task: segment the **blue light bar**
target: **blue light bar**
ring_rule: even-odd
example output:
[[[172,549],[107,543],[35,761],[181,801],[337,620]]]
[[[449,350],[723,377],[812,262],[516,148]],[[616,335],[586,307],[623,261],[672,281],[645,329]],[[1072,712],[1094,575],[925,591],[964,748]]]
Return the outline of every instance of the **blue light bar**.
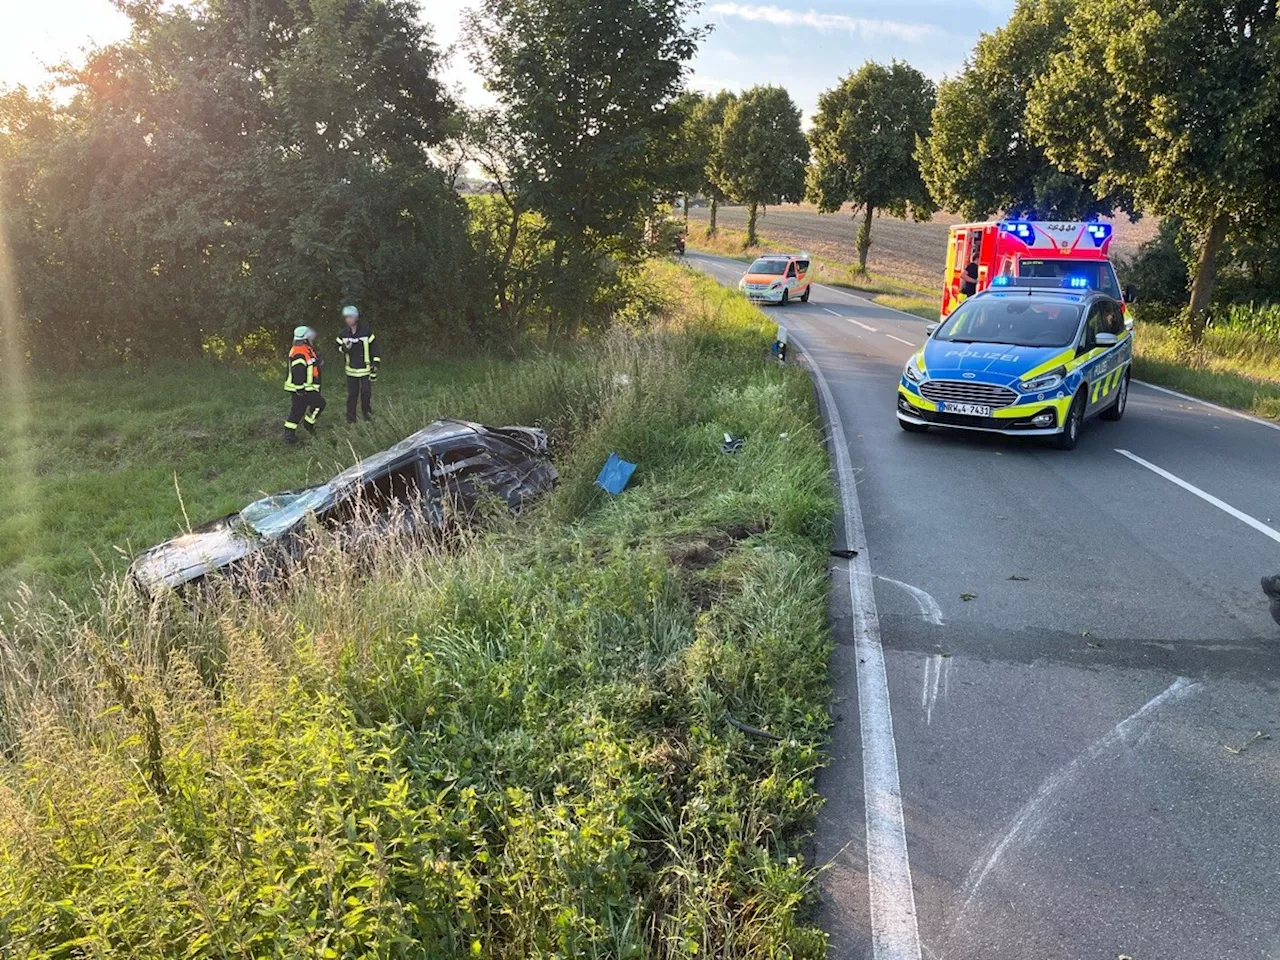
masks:
[[[1092,223],[1087,226],[1087,231],[1095,246],[1101,246],[1106,239],[1111,236],[1112,230],[1112,225],[1104,223]]]
[[[1004,230],[1024,240],[1028,240],[1032,238],[1033,230],[1032,226],[1028,221],[1012,220],[1003,222],[1002,226]]]
[[[1081,276],[1070,276],[1066,278],[1066,284],[1069,288],[1076,289],[1087,289],[1089,286],[1088,278]]]
[[[1007,286],[1011,285],[1012,279],[1009,275],[1002,274],[997,276],[991,280],[991,286]]]

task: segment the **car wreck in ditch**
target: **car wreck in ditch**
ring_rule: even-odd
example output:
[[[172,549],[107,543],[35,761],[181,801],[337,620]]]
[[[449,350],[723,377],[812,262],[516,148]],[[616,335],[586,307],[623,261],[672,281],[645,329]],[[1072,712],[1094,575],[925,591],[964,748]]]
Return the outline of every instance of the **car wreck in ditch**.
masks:
[[[303,555],[308,524],[313,520],[336,533],[344,547],[355,547],[390,536],[442,531],[449,516],[471,516],[486,498],[493,498],[515,513],[529,500],[552,489],[559,477],[549,458],[546,435],[541,429],[519,426],[491,427],[459,420],[438,420],[384,451],[360,461],[321,485],[265,496],[233,514],[152,547],[135,557],[129,569],[130,580],[148,597],[208,580],[212,576],[252,575],[253,579],[269,578],[283,572]]]

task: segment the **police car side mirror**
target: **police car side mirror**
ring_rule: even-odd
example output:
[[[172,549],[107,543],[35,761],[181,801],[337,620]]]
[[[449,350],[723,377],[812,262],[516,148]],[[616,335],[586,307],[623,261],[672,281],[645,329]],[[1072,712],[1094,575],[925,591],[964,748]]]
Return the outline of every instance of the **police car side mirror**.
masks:
[[[1117,336],[1112,333],[1101,332],[1096,334],[1093,340],[1094,347],[1114,347],[1117,343]]]
[[[1127,304],[1132,304],[1137,302],[1138,294],[1136,287],[1132,284],[1128,284],[1124,287],[1123,294],[1123,301]]]
[[[926,326],[926,337],[931,337],[941,324],[937,323],[931,323]]]

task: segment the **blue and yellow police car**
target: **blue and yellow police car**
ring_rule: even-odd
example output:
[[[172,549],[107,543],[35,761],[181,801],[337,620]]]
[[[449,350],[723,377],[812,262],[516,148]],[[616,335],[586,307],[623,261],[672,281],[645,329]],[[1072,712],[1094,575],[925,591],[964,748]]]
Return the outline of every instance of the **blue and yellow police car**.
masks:
[[[929,326],[929,336],[921,350],[908,361],[898,386],[897,417],[903,430],[920,433],[934,427],[1027,436],[1053,437],[1058,448],[1071,449],[1077,445],[1084,420],[1094,416],[1117,421],[1123,416],[1128,398],[1133,339],[1119,300],[1089,288],[1088,278],[1072,276],[1061,279],[999,277],[989,289],[969,298],[942,323]]]

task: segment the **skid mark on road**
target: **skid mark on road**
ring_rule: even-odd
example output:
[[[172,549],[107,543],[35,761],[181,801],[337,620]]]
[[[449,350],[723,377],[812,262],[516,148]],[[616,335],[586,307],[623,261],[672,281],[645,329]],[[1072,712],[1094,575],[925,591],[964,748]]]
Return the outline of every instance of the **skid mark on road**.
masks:
[[[1116,452],[1162,477],[1214,506],[1258,531],[1276,542],[1280,542],[1280,533],[1271,527],[1190,483],[1134,454],[1127,450],[1116,448]]]
[[[921,708],[925,715],[927,726],[931,725],[933,711],[938,699],[941,686],[943,700],[947,697],[951,659],[940,653],[925,658],[924,680],[922,684]]]
[[[1092,761],[1117,746],[1135,743],[1145,733],[1153,714],[1167,704],[1194,693],[1201,685],[1185,677],[1178,677],[1171,685],[1113,728],[1084,751],[1044,780],[1035,794],[1019,810],[1002,836],[988,848],[990,852],[983,861],[975,862],[965,883],[966,898],[952,926],[952,931],[959,930],[967,912],[986,880],[1012,845],[1030,839],[1045,824],[1047,809],[1053,799]]]
[[[913,585],[880,575],[875,575],[877,580],[896,586],[911,594],[918,604],[922,616],[930,623],[937,626],[943,626],[942,610],[936,600],[927,592]]]

